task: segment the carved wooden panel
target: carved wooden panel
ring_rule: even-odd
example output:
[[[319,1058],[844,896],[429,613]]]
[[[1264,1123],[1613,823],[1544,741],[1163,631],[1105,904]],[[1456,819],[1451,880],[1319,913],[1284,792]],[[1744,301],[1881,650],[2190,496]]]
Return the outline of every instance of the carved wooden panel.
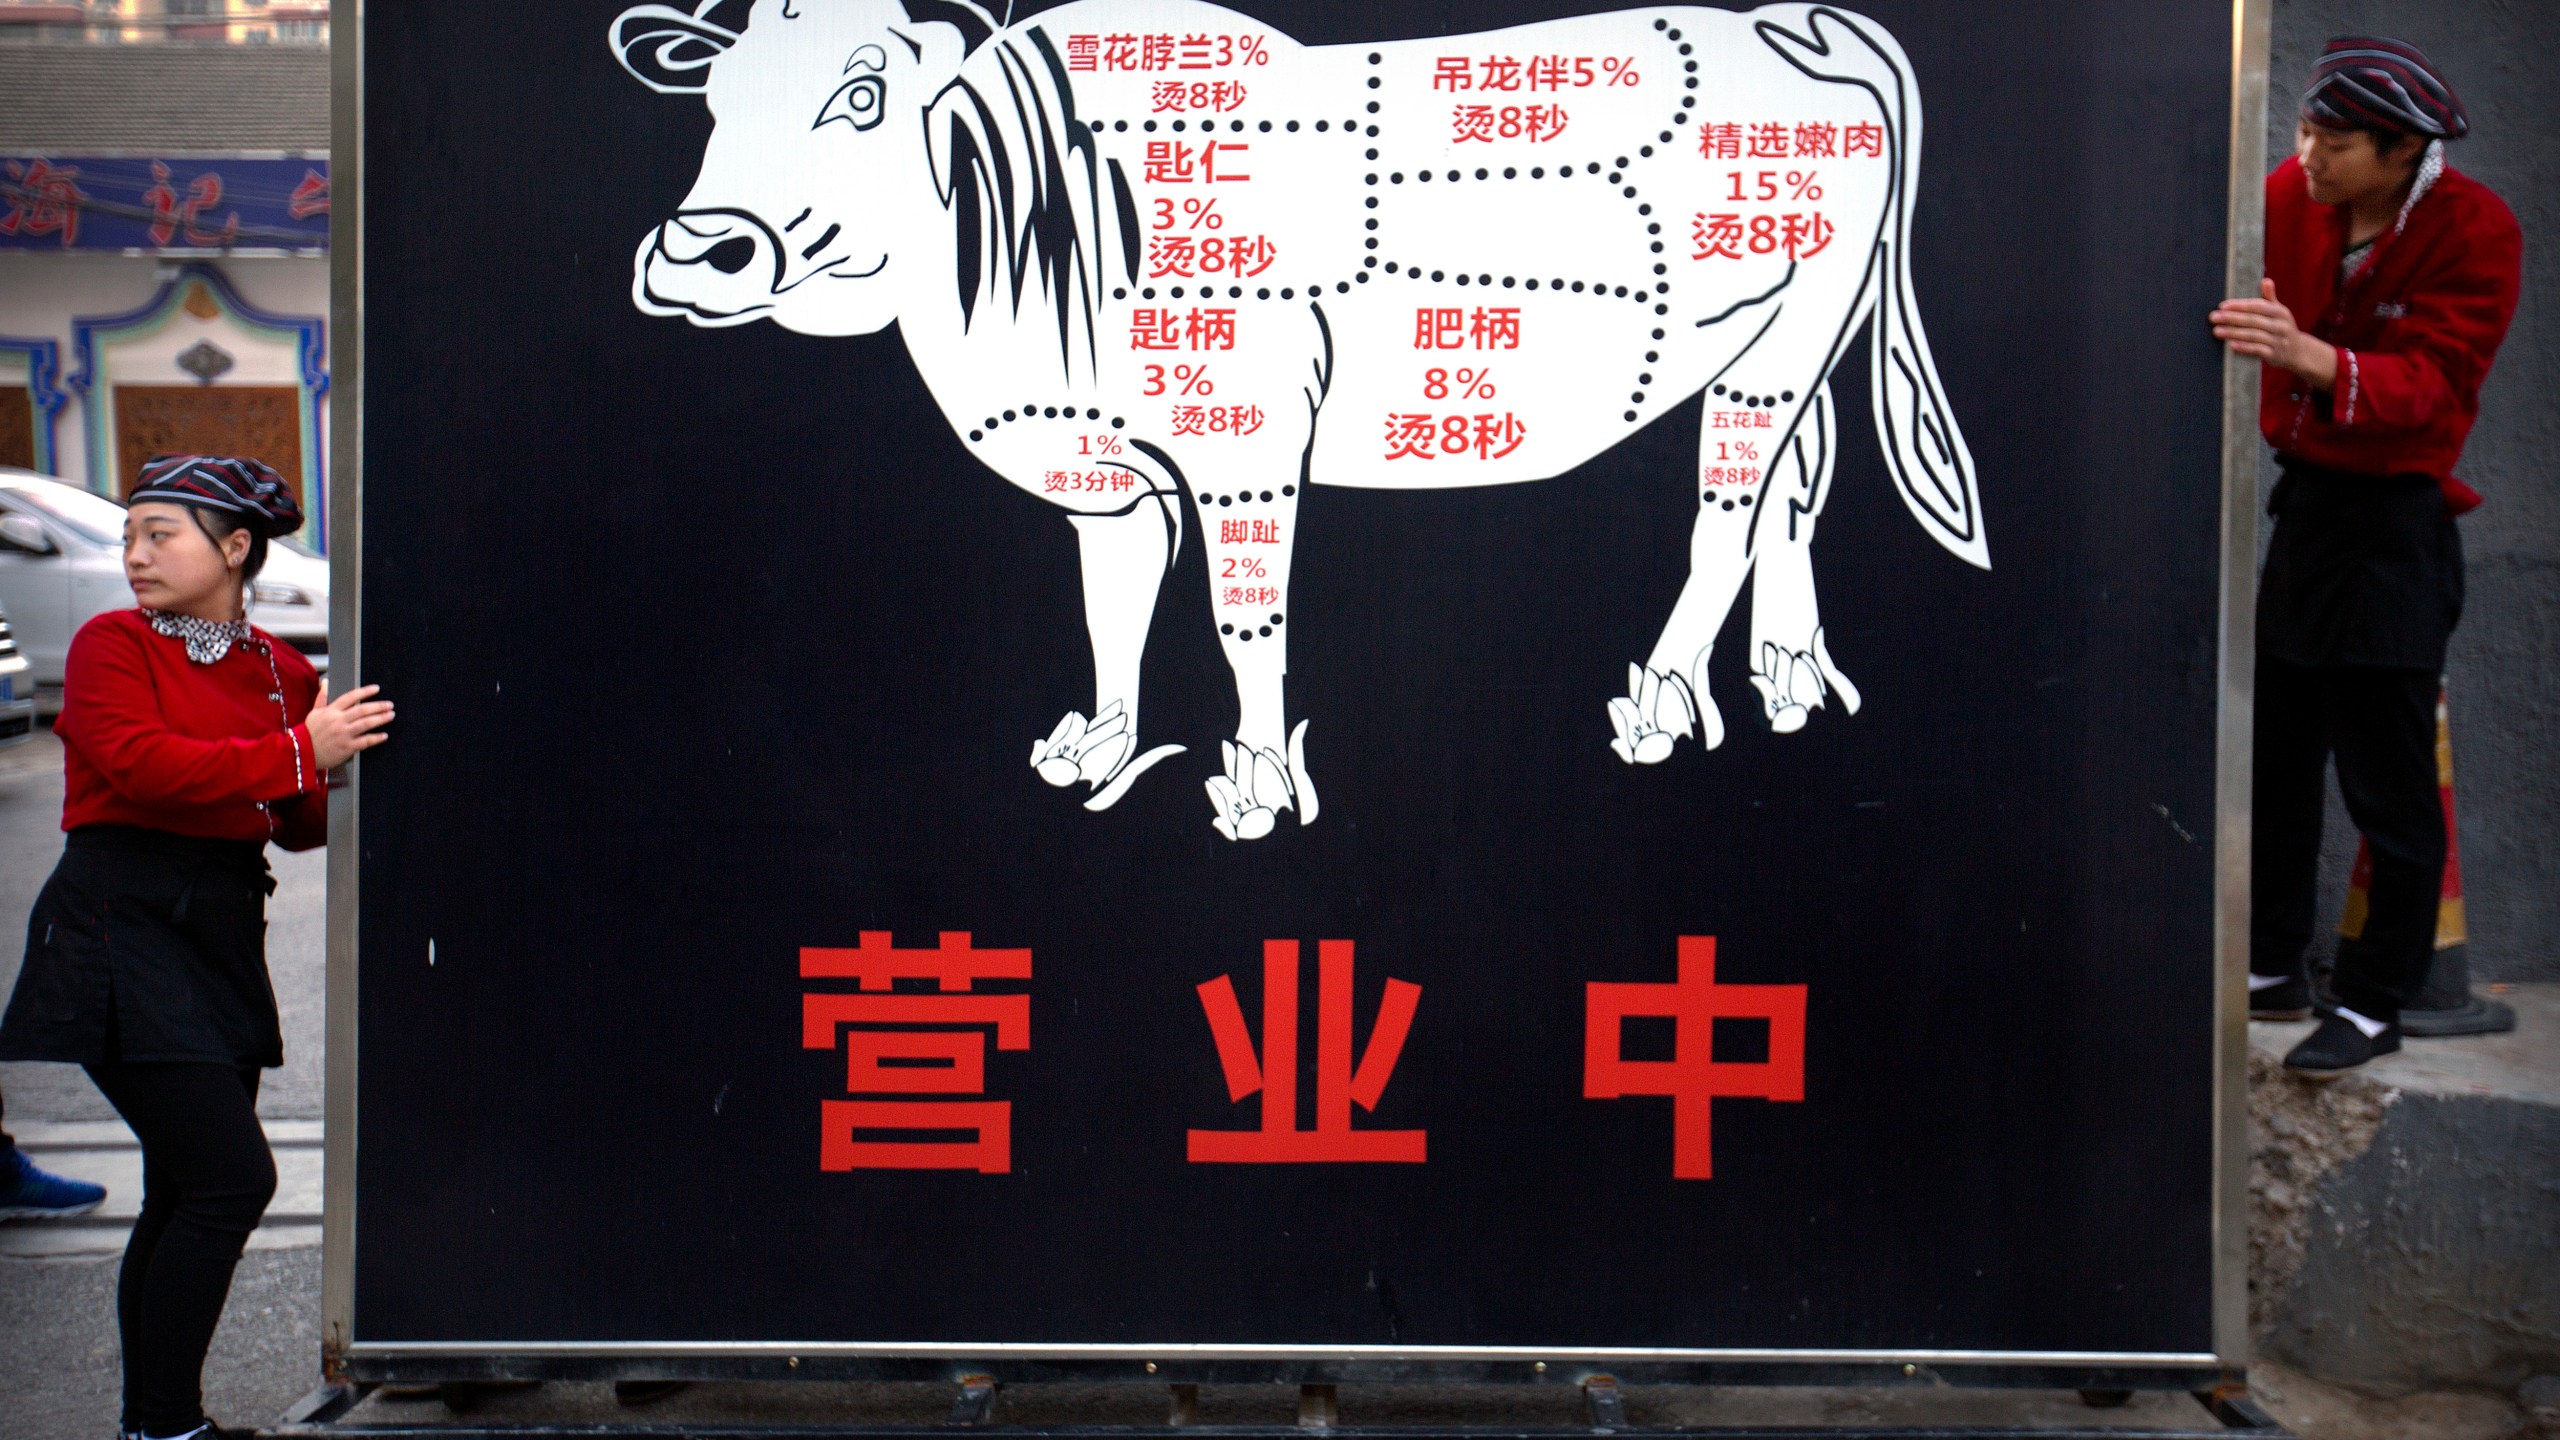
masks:
[[[256,458],[276,469],[298,500],[302,497],[304,471],[299,390],[289,386],[120,385],[114,388],[114,431],[116,439],[117,494],[130,492],[141,464],[156,453],[195,453]]]
[[[0,465],[34,468],[35,414],[30,390],[27,386],[0,385]]]

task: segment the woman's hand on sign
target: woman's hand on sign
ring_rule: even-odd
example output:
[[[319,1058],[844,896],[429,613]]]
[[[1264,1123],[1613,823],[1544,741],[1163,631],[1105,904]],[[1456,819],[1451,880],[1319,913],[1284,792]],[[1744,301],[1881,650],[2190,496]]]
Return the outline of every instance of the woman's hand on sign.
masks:
[[[2273,279],[2262,280],[2259,298],[2225,300],[2209,317],[2215,338],[2227,344],[2233,353],[2265,362],[2294,374],[2318,389],[2329,389],[2335,380],[2339,363],[2336,347],[2299,329],[2289,308],[2279,301]]]
[[[379,693],[380,686],[364,685],[332,700],[323,680],[318,701],[304,722],[313,744],[316,767],[323,771],[337,768],[353,756],[384,742],[389,737],[381,729],[395,717],[392,702],[370,699]]]

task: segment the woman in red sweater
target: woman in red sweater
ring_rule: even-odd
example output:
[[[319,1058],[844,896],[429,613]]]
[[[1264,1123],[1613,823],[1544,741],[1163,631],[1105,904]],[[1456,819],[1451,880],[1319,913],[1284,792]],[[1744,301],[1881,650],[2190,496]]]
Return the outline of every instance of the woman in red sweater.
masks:
[[[326,843],[325,773],[382,740],[393,709],[366,686],[332,702],[306,659],[245,621],[245,597],[273,538],[301,528],[300,509],[274,470],[254,460],[177,456],[152,459],[131,496],[125,532],[125,569],[141,608],[99,615],[80,630],[69,651],[63,709],[55,727],[64,747],[66,852],[30,915],[26,960],[0,1030],[0,1059],[79,1062],[137,1135],[144,1157],[144,1198],[117,1287],[127,1436],[214,1436],[201,1410],[201,1367],[244,1242],[275,1190],[275,1168],[254,1109],[260,1069],[282,1064],[280,1029],[263,953],[268,841],[298,851]]]

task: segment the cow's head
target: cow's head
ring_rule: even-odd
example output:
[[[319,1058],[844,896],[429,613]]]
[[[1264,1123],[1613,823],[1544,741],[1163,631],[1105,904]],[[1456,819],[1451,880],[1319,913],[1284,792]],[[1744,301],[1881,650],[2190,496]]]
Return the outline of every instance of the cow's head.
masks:
[[[642,311],[716,327],[769,319],[803,334],[842,335],[876,332],[897,317],[896,250],[932,196],[921,116],[991,25],[974,5],[931,0],[687,0],[681,5],[646,4],[624,11],[612,29],[613,47],[628,72],[660,93],[702,92],[716,123],[699,175],[681,210],[642,240],[635,262],[633,297]]]

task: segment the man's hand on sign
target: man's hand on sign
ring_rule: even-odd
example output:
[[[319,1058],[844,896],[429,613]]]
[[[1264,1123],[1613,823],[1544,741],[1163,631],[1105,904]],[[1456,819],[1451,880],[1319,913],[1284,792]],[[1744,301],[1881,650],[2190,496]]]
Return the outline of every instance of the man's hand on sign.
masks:
[[[2259,298],[2229,299],[2212,311],[2209,318],[2215,338],[2227,344],[2233,353],[2265,362],[2292,373],[2320,390],[2332,387],[2339,367],[2337,348],[2297,328],[2292,312],[2279,299],[2272,279],[2261,282]]]
[[[333,770],[357,754],[387,740],[381,728],[393,719],[394,707],[389,701],[369,701],[381,687],[366,684],[333,700],[329,698],[325,679],[317,702],[304,722],[312,741],[318,770]]]

